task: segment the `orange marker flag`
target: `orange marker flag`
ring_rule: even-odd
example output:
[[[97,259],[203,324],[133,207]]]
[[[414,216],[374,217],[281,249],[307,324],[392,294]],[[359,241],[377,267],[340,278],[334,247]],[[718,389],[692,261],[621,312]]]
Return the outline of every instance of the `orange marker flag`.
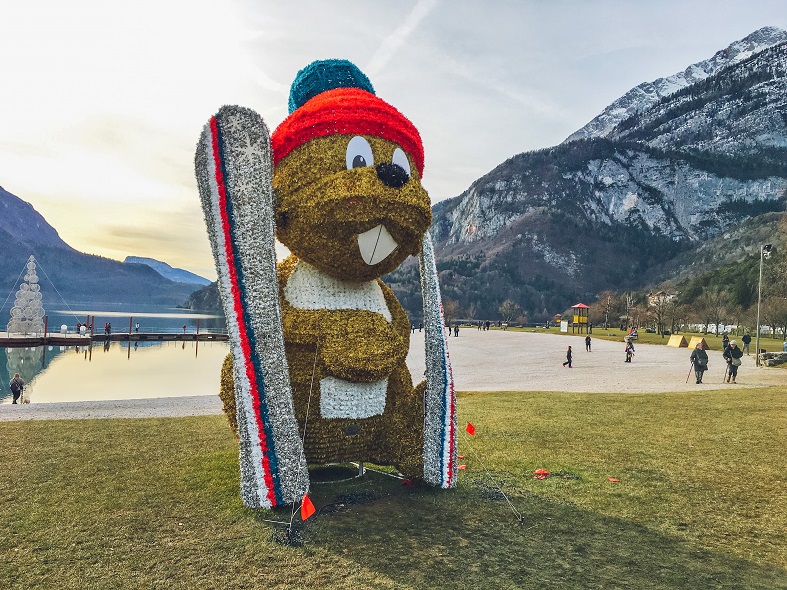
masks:
[[[468,421],[466,428],[466,432],[471,435],[474,435],[475,433],[475,429],[471,422],[470,424]]]
[[[309,498],[307,494],[305,494],[302,501],[301,510],[301,517],[304,522],[306,520],[316,512],[315,508],[313,504]]]

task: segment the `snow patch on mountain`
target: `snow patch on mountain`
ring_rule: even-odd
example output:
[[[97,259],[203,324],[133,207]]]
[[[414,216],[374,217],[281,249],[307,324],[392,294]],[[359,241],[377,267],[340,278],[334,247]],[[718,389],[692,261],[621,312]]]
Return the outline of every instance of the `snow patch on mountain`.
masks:
[[[580,129],[568,137],[564,142],[593,137],[607,137],[619,123],[630,116],[644,111],[657,103],[660,99],[717,73],[727,67],[743,61],[755,54],[787,40],[787,31],[776,27],[763,27],[744,38],[731,44],[725,49],[718,52],[711,58],[691,65],[683,71],[651,82],[646,82],[632,89],[609,105],[604,111]]]

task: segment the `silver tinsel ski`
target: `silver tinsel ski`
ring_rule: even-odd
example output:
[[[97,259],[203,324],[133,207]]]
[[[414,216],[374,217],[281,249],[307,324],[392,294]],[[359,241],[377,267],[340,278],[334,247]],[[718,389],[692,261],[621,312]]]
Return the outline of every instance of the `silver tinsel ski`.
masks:
[[[194,160],[206,223],[218,272],[219,288],[228,325],[234,361],[234,377],[240,445],[241,494],[246,505],[252,508],[267,508],[277,504],[298,502],[309,489],[306,462],[295,416],[284,346],[278,292],[274,238],[272,164],[268,131],[261,117],[252,110],[235,106],[221,107],[215,118],[221,135],[221,155],[225,173],[224,183],[232,214],[232,218],[223,220],[219,204],[214,138],[210,123],[205,128]],[[272,429],[272,439],[267,441],[267,449],[262,447],[255,407],[263,414],[267,412]],[[250,384],[247,369],[255,357],[259,365],[256,373],[259,384],[255,390]],[[226,228],[233,244],[235,260],[230,260],[227,253]],[[264,467],[271,465],[269,475],[280,499],[273,498]],[[244,335],[242,328],[246,321],[250,327],[250,333]],[[232,278],[235,273],[240,284],[236,285]]]

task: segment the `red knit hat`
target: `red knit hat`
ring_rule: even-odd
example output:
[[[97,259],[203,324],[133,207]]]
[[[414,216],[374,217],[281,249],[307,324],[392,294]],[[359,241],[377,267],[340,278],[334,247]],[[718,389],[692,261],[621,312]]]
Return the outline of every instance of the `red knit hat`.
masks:
[[[402,147],[413,159],[420,176],[423,175],[424,159],[423,148],[420,136],[414,125],[396,109],[370,92],[357,88],[336,88],[316,95],[291,113],[276,129],[271,137],[274,166],[292,151],[313,138],[339,134],[352,135],[370,135],[391,141]]]

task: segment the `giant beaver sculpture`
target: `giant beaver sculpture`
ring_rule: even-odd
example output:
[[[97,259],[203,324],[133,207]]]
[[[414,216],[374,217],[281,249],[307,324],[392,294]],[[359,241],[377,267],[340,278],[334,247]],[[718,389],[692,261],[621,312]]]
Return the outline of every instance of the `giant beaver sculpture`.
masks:
[[[297,502],[308,489],[307,465],[360,460],[396,467],[404,476],[451,488],[456,478],[456,430],[455,397],[446,347],[434,259],[427,231],[431,222],[430,200],[420,181],[424,164],[422,141],[414,125],[393,107],[376,96],[367,76],[347,60],[326,60],[312,63],[298,73],[290,94],[290,113],[269,138],[264,122],[255,112],[239,107],[222,107],[205,127],[195,158],[201,199],[218,273],[219,288],[228,324],[232,351],[222,370],[221,397],[240,440],[241,494],[247,506],[257,508]],[[414,387],[405,361],[409,349],[410,323],[398,300],[379,277],[396,269],[409,255],[420,256],[426,335],[427,380]],[[275,268],[274,235],[292,254]]]

